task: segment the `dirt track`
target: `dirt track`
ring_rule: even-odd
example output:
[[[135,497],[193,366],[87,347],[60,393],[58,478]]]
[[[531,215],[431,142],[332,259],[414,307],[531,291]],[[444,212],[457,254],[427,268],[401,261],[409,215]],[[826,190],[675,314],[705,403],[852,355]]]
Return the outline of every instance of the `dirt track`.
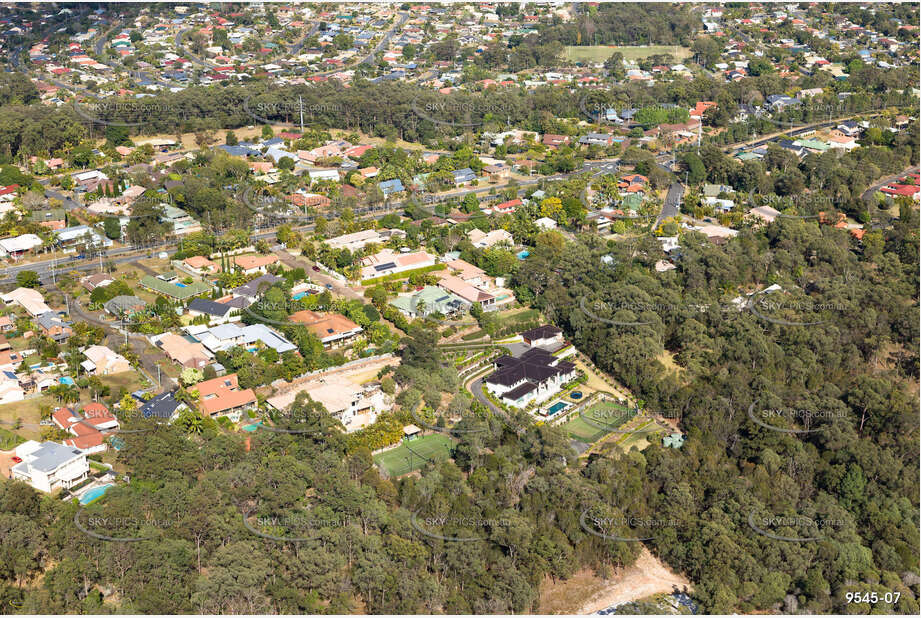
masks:
[[[670,572],[664,564],[657,559],[644,547],[636,563],[609,581],[606,587],[591,597],[576,613],[581,614],[591,614],[611,606],[648,597],[656,594],[672,592],[673,587],[683,588],[690,587],[690,582],[682,576]]]

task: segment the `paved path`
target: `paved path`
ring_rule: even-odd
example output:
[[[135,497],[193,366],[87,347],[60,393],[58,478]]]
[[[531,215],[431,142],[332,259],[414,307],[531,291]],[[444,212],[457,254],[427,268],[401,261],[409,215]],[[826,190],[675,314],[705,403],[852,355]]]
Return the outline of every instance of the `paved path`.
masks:
[[[883,187],[897,180],[910,173],[917,173],[919,170],[919,166],[914,166],[894,175],[888,177],[868,188],[861,196],[864,201],[870,203],[874,202],[874,194]]]

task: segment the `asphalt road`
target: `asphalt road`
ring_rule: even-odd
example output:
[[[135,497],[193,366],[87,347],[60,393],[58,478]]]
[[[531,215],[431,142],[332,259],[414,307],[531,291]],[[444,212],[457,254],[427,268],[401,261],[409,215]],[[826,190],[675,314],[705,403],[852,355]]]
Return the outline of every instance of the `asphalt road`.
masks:
[[[127,332],[127,342],[132,351],[138,358],[145,374],[152,384],[157,384],[158,369],[157,365],[164,367],[169,366],[173,363],[162,351],[151,345],[145,336],[135,333]],[[118,322],[114,323],[105,321],[83,308],[76,299],[70,299],[71,319],[78,318],[82,321],[101,327],[106,332],[107,338],[106,342],[109,347],[116,350],[126,343],[125,326]],[[161,371],[159,373],[161,381],[160,392],[172,391],[177,385],[173,379]]]
[[[897,180],[910,173],[917,173],[919,170],[919,165],[905,170],[895,175],[890,176],[868,188],[861,196],[862,200],[869,203],[872,203],[874,194],[883,187]]]
[[[660,213],[653,228],[654,229],[660,225],[662,221],[668,218],[677,216],[679,213],[679,206],[686,187],[676,181],[669,188]]]

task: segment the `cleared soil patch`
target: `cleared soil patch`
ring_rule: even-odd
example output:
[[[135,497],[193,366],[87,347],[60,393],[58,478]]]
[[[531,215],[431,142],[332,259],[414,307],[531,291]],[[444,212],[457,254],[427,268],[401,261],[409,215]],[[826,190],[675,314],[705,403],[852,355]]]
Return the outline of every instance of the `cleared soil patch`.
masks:
[[[554,583],[547,577],[540,587],[541,600],[536,613],[551,614],[571,613],[578,614],[591,614],[614,605],[646,598],[661,593],[672,593],[674,586],[679,589],[690,588],[691,584],[685,577],[673,573],[644,547],[635,564],[607,580],[602,579],[589,570],[581,570],[568,580]]]
[[[649,46],[618,46],[596,45],[594,46],[567,46],[562,54],[565,59],[576,62],[602,62],[608,59],[614,52],[618,51],[622,53],[625,60],[639,60],[653,55],[670,54],[678,61],[691,56],[690,48],[678,46],[655,45]]]

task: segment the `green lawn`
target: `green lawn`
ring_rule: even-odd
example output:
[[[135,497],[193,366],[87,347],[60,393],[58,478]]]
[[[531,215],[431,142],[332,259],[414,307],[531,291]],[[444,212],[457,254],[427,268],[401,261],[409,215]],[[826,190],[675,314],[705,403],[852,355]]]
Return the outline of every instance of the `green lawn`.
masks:
[[[422,468],[426,460],[443,461],[450,458],[455,442],[445,434],[436,433],[429,435],[423,436],[407,442],[396,448],[379,454],[373,457],[375,463],[392,477],[400,476],[418,469]]]
[[[593,443],[628,421],[632,416],[632,411],[620,405],[610,402],[602,402],[593,405],[587,409],[576,413],[563,425],[563,429],[574,439],[587,443]],[[588,423],[582,416],[595,424]]]
[[[688,47],[659,45],[645,46],[618,46],[596,45],[594,46],[567,46],[564,51],[563,56],[566,60],[577,62],[602,62],[606,60],[616,51],[621,51],[625,60],[639,60],[652,55],[663,54],[671,54],[678,61],[682,60],[691,56],[691,51]]]
[[[0,450],[7,451],[14,448],[26,440],[9,429],[0,428]]]

